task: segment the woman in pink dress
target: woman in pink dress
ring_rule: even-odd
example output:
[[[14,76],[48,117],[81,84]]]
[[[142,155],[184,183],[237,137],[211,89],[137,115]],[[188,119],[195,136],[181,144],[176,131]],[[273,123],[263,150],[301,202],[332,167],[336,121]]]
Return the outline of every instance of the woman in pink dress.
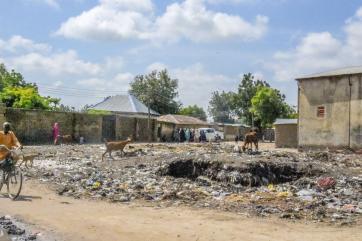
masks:
[[[59,125],[58,123],[54,123],[53,130],[53,135],[54,145],[57,145],[58,144],[59,132]]]

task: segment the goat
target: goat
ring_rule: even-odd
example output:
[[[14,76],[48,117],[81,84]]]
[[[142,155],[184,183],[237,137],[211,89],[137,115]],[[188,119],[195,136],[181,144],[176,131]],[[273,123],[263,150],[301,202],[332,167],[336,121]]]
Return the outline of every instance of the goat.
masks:
[[[242,147],[243,151],[245,152],[247,148],[250,149],[252,149],[252,144],[254,143],[256,150],[258,150],[258,140],[257,133],[255,131],[251,131],[245,135],[245,138],[244,143]]]
[[[64,136],[60,136],[61,140],[61,143],[64,144],[70,144],[74,142],[74,139],[72,135],[62,135]]]
[[[123,155],[125,155],[124,149],[127,144],[132,142],[132,141],[131,137],[128,137],[127,140],[121,141],[112,141],[108,142],[105,138],[104,141],[105,141],[106,151],[103,153],[102,158],[102,162],[104,158],[104,155],[105,157],[106,153],[109,153],[109,157],[113,159],[112,155],[111,157],[111,152],[114,151],[121,151],[123,157]]]
[[[21,161],[19,165],[20,167],[24,162],[25,167],[28,168],[28,164],[27,166],[28,162],[32,168],[34,159],[40,155],[40,153],[37,154],[24,155],[24,153],[20,159]]]

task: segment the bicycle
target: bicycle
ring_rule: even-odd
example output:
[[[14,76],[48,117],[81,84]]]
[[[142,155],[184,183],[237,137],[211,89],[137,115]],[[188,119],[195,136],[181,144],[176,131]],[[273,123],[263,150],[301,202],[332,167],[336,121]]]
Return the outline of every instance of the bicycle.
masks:
[[[7,146],[1,145],[0,144],[0,148],[3,148],[10,152],[6,159],[0,162],[0,191],[1,191],[4,184],[6,184],[7,188],[8,197],[13,200],[15,200],[20,194],[22,187],[23,180],[23,176],[20,167],[16,166],[17,161],[16,159],[19,155],[15,152],[18,150],[11,150],[6,147]]]

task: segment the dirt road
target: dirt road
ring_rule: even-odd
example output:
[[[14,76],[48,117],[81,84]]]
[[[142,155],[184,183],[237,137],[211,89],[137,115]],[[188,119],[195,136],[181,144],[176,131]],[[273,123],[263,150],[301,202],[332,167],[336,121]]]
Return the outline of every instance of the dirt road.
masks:
[[[198,211],[185,208],[170,208],[158,209],[150,207],[133,206],[96,201],[77,200],[70,198],[58,196],[43,185],[27,181],[22,193],[26,199],[14,202],[4,197],[0,197],[0,213],[19,217],[41,229],[50,231],[56,235],[58,240],[104,240],[141,241],[190,240],[198,241],[207,240],[309,240],[345,240],[361,240],[362,230],[359,225],[352,227],[329,227],[313,224],[296,224],[280,220],[273,220],[253,218],[249,218],[229,213],[204,210]]]

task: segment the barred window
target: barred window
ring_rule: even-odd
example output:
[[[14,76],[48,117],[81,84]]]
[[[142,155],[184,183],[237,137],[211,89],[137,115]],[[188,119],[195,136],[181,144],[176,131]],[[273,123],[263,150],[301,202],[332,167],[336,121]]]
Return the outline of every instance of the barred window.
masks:
[[[325,108],[325,106],[318,106],[317,109],[317,117],[320,118],[325,118],[326,113]]]

